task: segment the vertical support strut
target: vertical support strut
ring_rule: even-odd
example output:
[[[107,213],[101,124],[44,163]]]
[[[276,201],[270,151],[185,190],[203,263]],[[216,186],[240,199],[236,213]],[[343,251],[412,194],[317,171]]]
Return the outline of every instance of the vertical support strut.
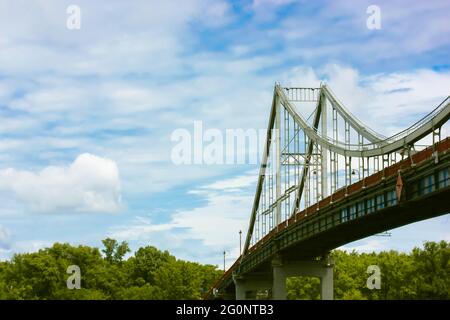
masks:
[[[364,174],[364,159],[365,158],[362,157],[358,158],[358,165],[359,163],[358,172],[358,180],[365,177]],[[358,144],[362,149],[363,143],[363,137],[358,131]]]
[[[281,204],[280,200],[281,194],[281,138],[280,125],[281,121],[280,116],[281,110],[281,104],[278,99],[276,105],[275,128],[276,133],[275,134],[276,137],[275,142],[275,148],[276,176],[276,191],[275,195],[276,207],[276,212],[275,225],[278,226],[281,222]]]
[[[260,203],[260,197],[264,181],[266,177],[267,166],[270,152],[273,135],[273,129],[275,117],[275,108],[278,98],[277,90],[279,85],[275,85],[274,92],[270,114],[269,121],[264,149],[263,157],[259,173],[258,182],[256,190],[256,194],[254,200],[249,224],[249,228],[246,236],[246,240],[244,245],[242,257],[246,254],[250,246],[252,240],[254,225],[258,211]]]
[[[345,156],[345,187],[349,186],[351,183],[351,157]]]
[[[337,189],[337,156],[335,152],[330,151],[330,170],[331,190],[331,194],[333,194]]]
[[[383,170],[389,166],[389,156],[390,158],[389,154],[383,154],[382,157],[382,170]]]
[[[333,105],[332,111],[333,123],[333,139],[335,143],[337,142],[338,138],[338,132],[337,115],[337,110],[336,110]]]
[[[264,213],[267,207],[266,188],[266,181],[268,180],[265,180],[263,184],[262,196],[262,210]],[[264,214],[262,218],[262,229],[263,235],[265,235],[267,231],[267,214]]]
[[[345,128],[345,143],[347,146],[350,145],[350,123],[348,123],[345,119],[345,124],[344,122]]]
[[[321,177],[320,168],[320,153],[319,146],[316,142],[315,145],[315,151],[313,151],[313,157],[315,152],[314,170],[313,174],[314,178],[314,191],[313,195],[314,199],[314,202],[318,202],[320,199],[320,181]]]
[[[305,208],[309,207],[310,203],[310,185],[309,180],[310,182],[310,176],[308,168],[310,166],[310,162],[306,156],[308,148],[309,142],[306,134],[304,131],[304,146],[305,164],[305,168],[307,168],[307,170],[306,170],[308,173],[306,177],[302,177],[305,182],[304,188],[305,202]]]
[[[328,158],[326,150],[321,147],[321,198],[323,199],[328,196]],[[327,131],[328,122],[327,117],[327,103],[326,99],[322,99],[321,102],[322,106],[321,107],[321,122],[322,136],[326,137],[328,136]]]
[[[432,133],[432,138],[433,146],[437,141],[438,143],[441,139],[441,127],[437,127],[439,128],[433,128]]]
[[[351,157],[349,157],[345,156],[345,176],[346,174],[345,181],[345,185],[346,187],[350,185],[351,183],[351,174],[352,176],[351,167]],[[345,136],[345,143],[347,146],[350,145],[350,123],[346,120],[344,118]]]
[[[297,211],[300,205],[300,201],[302,197],[305,187],[305,183],[307,184],[310,176],[309,171],[309,167],[311,163],[312,155],[313,154],[315,141],[308,139],[307,150],[305,147],[305,164],[303,167],[300,183],[298,185],[293,208],[292,214],[294,214],[296,209]],[[313,129],[317,131],[319,127],[322,105],[321,100],[324,99],[322,92],[319,95],[318,101],[314,117],[313,124]],[[305,145],[306,148],[306,142]]]

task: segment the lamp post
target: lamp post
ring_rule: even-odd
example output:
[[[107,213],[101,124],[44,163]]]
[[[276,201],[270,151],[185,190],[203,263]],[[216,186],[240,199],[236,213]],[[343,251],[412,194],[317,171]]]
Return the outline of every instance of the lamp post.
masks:
[[[226,252],[224,249],[223,254],[223,269],[225,273],[226,271]]]
[[[239,241],[240,251],[240,255],[242,255],[242,230],[240,230],[239,233]]]

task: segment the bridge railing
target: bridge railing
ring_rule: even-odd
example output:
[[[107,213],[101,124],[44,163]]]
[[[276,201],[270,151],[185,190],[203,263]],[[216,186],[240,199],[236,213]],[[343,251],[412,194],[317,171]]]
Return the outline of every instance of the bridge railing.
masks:
[[[364,149],[365,150],[369,150],[379,148],[380,144],[389,144],[397,141],[402,139],[406,137],[424,125],[428,123],[440,113],[450,105],[450,96],[449,96],[440,103],[437,107],[424,117],[406,129],[395,134],[389,137],[382,141],[376,143],[364,144],[347,144],[337,141],[335,141],[328,137],[323,137],[328,141],[343,148],[346,148],[350,150],[357,151]]]
[[[348,143],[336,140],[328,136],[322,135],[319,131],[314,129],[309,126],[303,116],[292,109],[292,106],[289,107],[294,114],[295,118],[302,124],[303,130],[311,135],[310,139],[316,139],[329,146],[333,146],[345,150],[358,152],[363,151],[375,150],[403,139],[422,127],[423,126],[432,123],[433,119],[438,116],[442,112],[444,112],[444,118],[447,117],[450,112],[450,95],[445,100],[440,103],[437,107],[423,118],[404,130],[383,140],[364,144],[356,144]],[[283,97],[288,105],[290,103],[285,90],[280,90],[281,94],[285,96]],[[369,130],[365,126],[364,130]]]
[[[449,96],[444,100],[433,110],[427,115],[406,129],[386,139],[387,142],[391,142],[399,140],[407,136],[425,124],[431,121],[438,114],[446,108],[450,103],[450,96]]]

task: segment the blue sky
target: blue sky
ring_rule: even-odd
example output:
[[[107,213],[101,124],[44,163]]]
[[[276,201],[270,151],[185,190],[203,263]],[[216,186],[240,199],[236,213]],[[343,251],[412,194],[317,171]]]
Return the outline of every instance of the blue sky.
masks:
[[[177,127],[192,130],[194,121],[201,120],[206,128],[265,128],[274,84],[315,86],[324,80],[352,112],[374,129],[386,134],[394,133],[419,119],[450,94],[450,26],[447,15],[450,9],[449,1],[295,1],[283,0],[225,1],[187,0],[179,1],[0,1],[0,258],[6,259],[16,252],[36,250],[57,241],[100,246],[100,241],[108,236],[129,242],[133,249],[148,244],[170,250],[177,257],[220,265],[223,249],[227,250],[231,261],[238,253],[238,230],[245,231],[255,188],[257,167],[253,165],[174,165],[171,160],[171,134]],[[345,246],[361,250],[409,250],[427,240],[450,240],[450,219],[447,215],[394,230],[390,238],[372,237]],[[369,30],[366,25],[368,5],[377,4],[381,10],[381,30]],[[66,29],[67,8],[72,3],[81,8],[81,29]]]

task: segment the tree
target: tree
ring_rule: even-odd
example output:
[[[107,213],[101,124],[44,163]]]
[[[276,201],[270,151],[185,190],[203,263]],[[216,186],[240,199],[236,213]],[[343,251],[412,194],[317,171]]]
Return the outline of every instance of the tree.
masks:
[[[450,299],[450,242],[442,241],[438,243],[434,242],[426,242],[424,245],[424,249],[414,248],[412,254],[412,258],[415,269],[415,276],[412,280],[413,287],[418,299]]]
[[[105,255],[106,260],[111,263],[116,263],[121,262],[126,254],[131,251],[129,247],[127,242],[124,241],[119,244],[116,239],[107,238],[103,240],[102,241],[102,242],[105,248],[101,250]]]
[[[168,251],[161,251],[156,248],[152,246],[145,246],[147,247],[140,248],[135,252],[134,256],[127,260],[127,267],[130,268],[130,271],[135,282],[135,284],[142,284],[147,283],[154,284],[154,273],[161,267],[166,263],[170,261],[175,261],[175,257],[170,255]]]
[[[155,285],[159,287],[162,291],[162,299],[169,299],[177,300],[182,299],[201,299],[203,293],[210,288],[213,283],[222,273],[216,269],[217,267],[208,265],[204,266],[197,263],[194,263],[181,260],[170,260],[157,270],[154,275],[155,277]]]
[[[287,300],[297,300],[312,299],[316,300],[320,299],[320,279],[313,277],[289,277],[286,282],[287,296]]]

